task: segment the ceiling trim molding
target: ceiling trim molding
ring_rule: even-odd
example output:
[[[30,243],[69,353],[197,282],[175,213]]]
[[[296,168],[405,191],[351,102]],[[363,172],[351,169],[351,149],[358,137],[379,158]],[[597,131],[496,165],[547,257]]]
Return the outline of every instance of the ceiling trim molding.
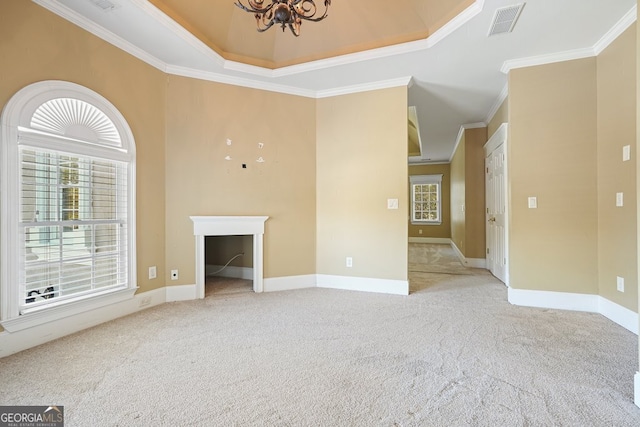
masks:
[[[247,78],[236,77],[218,73],[205,71],[184,67],[169,65],[166,72],[173,75],[226,84],[286,94],[310,98],[317,98],[317,92],[315,91],[297,88],[295,87],[259,81]]]
[[[128,53],[146,63],[162,71],[166,71],[167,64],[140,48],[98,25],[64,5],[54,0],[31,0],[35,3],[43,7],[53,13],[85,30],[99,38]]]
[[[410,157],[409,156],[408,166],[419,166],[440,165],[446,165],[450,164],[450,162],[444,161],[425,161],[421,158],[414,156]]]
[[[451,155],[449,159],[449,163],[451,163],[454,156],[464,134],[465,130],[486,127],[488,123],[482,122],[475,122],[477,123],[463,124],[460,128]]]
[[[507,74],[513,69],[542,65],[573,60],[588,58],[597,56],[605,49],[631,25],[637,20],[637,6],[633,6],[630,11],[613,26],[593,47],[578,49],[550,54],[517,59],[505,61],[500,71]]]
[[[508,96],[508,82],[507,82],[500,93],[496,99],[487,116],[484,122],[488,123],[492,120],[496,113]]]
[[[403,87],[408,87],[412,80],[412,76],[408,76],[399,78],[367,83],[348,86],[334,88],[326,90],[318,91],[315,98],[324,98],[348,94],[391,88],[405,86]]]
[[[601,53],[637,20],[637,5],[634,5],[631,10],[616,23],[594,46],[595,55],[599,55]]]
[[[593,57],[596,55],[593,47],[589,48],[586,48],[549,54],[511,60],[505,61],[501,69],[504,74],[508,74],[511,70],[521,68],[536,66],[581,59]]]

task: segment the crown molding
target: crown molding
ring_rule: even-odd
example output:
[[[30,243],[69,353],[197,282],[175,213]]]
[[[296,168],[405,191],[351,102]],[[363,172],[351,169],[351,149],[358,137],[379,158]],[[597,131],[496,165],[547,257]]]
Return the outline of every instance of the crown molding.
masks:
[[[496,99],[487,116],[485,120],[486,123],[492,122],[491,121],[505,100],[508,96],[508,82],[507,82],[500,93]]]
[[[485,0],[477,0],[470,6],[442,27],[425,39],[333,57],[275,69],[271,69],[227,60],[173,20],[162,11],[146,0],[128,0],[134,5],[166,28],[178,37],[202,54],[213,60],[225,70],[237,71],[262,77],[274,78],[286,76],[348,64],[403,54],[430,48],[459,28],[482,11]],[[108,42],[163,71],[167,64],[145,51],[139,48],[54,0],[31,0]]]
[[[316,98],[324,98],[337,96],[341,95],[357,93],[403,86],[408,87],[412,80],[412,76],[408,76],[399,78],[355,85],[340,87],[316,92]]]
[[[550,54],[510,60],[505,61],[500,71],[507,74],[513,69],[542,65],[573,60],[588,58],[597,56],[628,28],[637,20],[637,6],[633,6],[630,11],[621,18],[593,47],[578,49]]]
[[[80,27],[99,38],[128,53],[146,63],[162,71],[166,71],[167,64],[144,50],[136,46],[113,33],[98,25],[64,5],[54,0],[31,0],[35,3],[43,7],[51,12]]]
[[[508,74],[511,70],[515,69],[535,66],[555,63],[594,57],[595,55],[594,47],[588,48],[578,49],[550,54],[505,61],[501,69],[504,74]]]
[[[594,45],[594,49],[595,55],[599,55],[603,51],[625,31],[637,20],[637,5],[634,5],[630,11],[624,16]]]
[[[169,65],[166,71],[169,74],[185,77],[214,82],[262,90],[310,98],[317,98],[317,92],[299,88],[254,80],[249,78],[236,77],[218,73],[183,67]]]

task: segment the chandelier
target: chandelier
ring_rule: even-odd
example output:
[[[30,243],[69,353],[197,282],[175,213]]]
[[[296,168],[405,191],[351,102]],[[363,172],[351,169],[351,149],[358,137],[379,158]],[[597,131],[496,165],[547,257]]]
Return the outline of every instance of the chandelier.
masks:
[[[271,2],[265,5],[266,0],[247,0],[248,6],[243,5],[243,0],[237,0],[234,4],[238,7],[248,12],[254,13],[257,25],[257,31],[264,32],[276,24],[280,25],[284,32],[287,26],[296,37],[300,35],[300,27],[303,20],[317,22],[322,20],[326,17],[331,0],[316,0],[324,2],[324,13],[319,13],[314,0],[271,0]]]

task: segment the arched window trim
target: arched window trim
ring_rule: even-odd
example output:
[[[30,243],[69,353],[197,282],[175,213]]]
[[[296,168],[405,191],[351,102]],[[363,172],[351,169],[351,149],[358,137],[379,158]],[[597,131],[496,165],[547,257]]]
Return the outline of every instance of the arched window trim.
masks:
[[[6,105],[0,117],[0,232],[2,236],[0,244],[0,321],[5,329],[11,332],[45,323],[132,298],[136,290],[136,241],[135,144],[132,132],[122,114],[105,98],[89,89],[73,83],[62,81],[44,81],[29,85],[16,93]],[[18,307],[20,298],[17,284],[20,273],[18,249],[19,200],[20,144],[41,149],[126,162],[127,166],[127,281],[126,288],[66,301],[21,315]],[[85,141],[52,134],[31,128],[31,119],[35,111],[46,102],[59,98],[78,99],[94,106],[105,114],[116,128],[120,138],[120,145],[101,144],[95,141]]]

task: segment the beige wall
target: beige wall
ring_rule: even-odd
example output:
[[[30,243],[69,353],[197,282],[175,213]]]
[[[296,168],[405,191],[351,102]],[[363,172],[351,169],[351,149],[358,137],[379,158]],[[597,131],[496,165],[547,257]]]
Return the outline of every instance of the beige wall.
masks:
[[[451,161],[451,236],[452,240],[465,258],[474,259],[485,259],[485,190],[484,167],[484,152],[483,148],[487,141],[487,127],[472,129],[465,129]]]
[[[503,123],[508,123],[508,96],[503,102],[492,118],[491,118],[487,127],[487,133],[489,139]]]
[[[0,73],[0,108],[5,105],[14,93],[32,83],[44,80],[64,80],[82,85],[102,95],[119,109],[131,128],[135,139],[137,158],[137,258],[139,292],[166,286],[162,276],[165,271],[164,196],[164,151],[165,75],[122,51],[29,1],[1,1],[0,6],[0,56],[3,67]],[[156,265],[159,279],[148,280],[147,268]]]
[[[598,266],[599,294],[607,299],[637,312],[638,302],[637,272],[636,173],[636,162],[633,156],[630,161],[622,162],[622,146],[631,145],[631,154],[636,152],[635,138],[636,134],[635,114],[636,110],[636,66],[635,62],[636,42],[636,28],[634,24],[597,57],[597,111],[598,141],[597,145],[598,173]],[[618,292],[616,286],[616,276],[625,278],[625,293]],[[615,207],[616,192],[624,192],[624,207]]]
[[[408,221],[409,237],[451,238],[451,216],[450,212],[451,206],[450,197],[451,193],[450,176],[450,164],[436,164],[434,165],[409,165],[409,176],[420,175],[442,174],[441,193],[441,197],[442,221],[440,225],[411,225],[411,188],[409,185],[408,200],[408,211],[409,219]],[[419,231],[422,230],[422,235]]]
[[[322,99],[317,100],[317,268],[319,274],[401,280],[407,280],[407,266],[408,234],[406,217],[408,201],[407,130],[407,89],[402,87]],[[388,198],[399,198],[399,210],[387,210]],[[353,268],[345,268],[345,257],[353,257]]]
[[[487,127],[472,129],[466,129],[465,134],[465,229],[465,249],[463,253],[466,258],[477,259],[484,259],[486,249],[485,236],[486,232],[485,219],[485,181],[484,146],[487,141]]]
[[[510,284],[512,288],[594,294],[598,293],[597,276],[597,164],[596,157],[597,125],[596,58],[589,58],[540,66],[511,70],[509,77],[509,144],[508,155],[510,183],[510,240],[509,244]],[[528,209],[527,201],[528,196],[537,196],[538,209]]]
[[[166,183],[166,206],[167,266],[180,272],[177,284],[195,284],[195,248],[192,222],[189,217],[195,215],[265,215],[270,217],[265,224],[264,251],[264,277],[269,278],[313,274],[315,270],[315,186],[316,161],[315,154],[315,100],[311,99],[173,76],[168,76],[167,96]],[[288,120],[291,111],[295,111],[296,120]],[[264,157],[265,163],[257,162],[258,157]],[[231,147],[226,144],[227,138],[232,140]]]

